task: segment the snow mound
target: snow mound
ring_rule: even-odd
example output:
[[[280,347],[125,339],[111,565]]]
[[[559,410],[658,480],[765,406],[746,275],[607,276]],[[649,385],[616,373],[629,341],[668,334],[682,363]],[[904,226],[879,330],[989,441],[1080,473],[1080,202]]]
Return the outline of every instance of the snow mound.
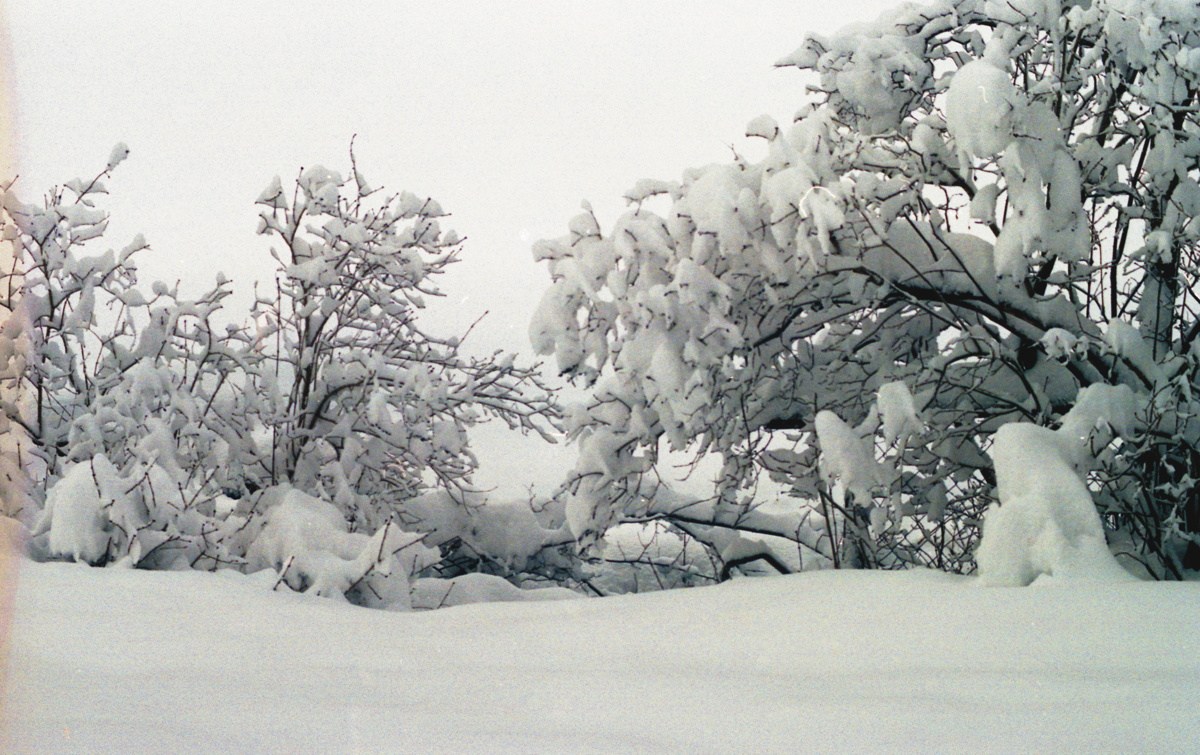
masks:
[[[411,604],[413,609],[432,609],[488,602],[523,602],[576,599],[583,596],[566,588],[554,587],[523,589],[498,576],[479,573],[471,573],[448,579],[418,579],[414,581],[411,594]]]
[[[990,453],[995,467],[1000,502],[985,514],[982,538],[976,556],[983,584],[1024,586],[1043,576],[1074,581],[1118,581],[1132,579],[1109,552],[1101,520],[1084,481],[1095,429],[1124,431],[1132,421],[1132,392],[1126,387],[1095,385],[1081,391],[1074,410],[1068,413],[1058,431],[1027,423],[1012,423],[1002,426],[995,434]],[[1107,435],[1101,446],[1113,437]]]
[[[421,535],[401,531],[393,522],[388,522],[373,535],[351,532],[337,507],[293,488],[279,487],[264,492],[264,500],[270,507],[266,515],[266,524],[247,551],[248,570],[273,569],[279,573],[279,580],[293,589],[328,597],[340,597],[368,606],[402,610],[409,608],[409,575],[438,559],[437,551],[423,546]]]

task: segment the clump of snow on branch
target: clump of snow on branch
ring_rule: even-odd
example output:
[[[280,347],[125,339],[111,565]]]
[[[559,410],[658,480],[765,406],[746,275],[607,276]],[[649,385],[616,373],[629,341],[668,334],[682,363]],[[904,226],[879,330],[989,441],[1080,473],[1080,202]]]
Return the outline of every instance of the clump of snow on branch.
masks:
[[[1018,91],[1005,71],[988,60],[977,60],[966,64],[955,72],[946,95],[946,121],[947,127],[966,163],[973,157],[990,158],[1004,151],[1012,142],[1026,107],[1023,95]]]
[[[846,491],[853,494],[856,501],[863,502],[869,501],[874,488],[885,483],[886,479],[874,455],[873,438],[853,428],[831,411],[821,411],[815,418],[816,433],[821,449],[821,468],[828,485],[839,481]]]
[[[902,447],[907,444],[910,438],[921,433],[924,428],[919,418],[914,399],[907,385],[901,381],[893,381],[880,386],[877,393],[877,403],[882,422],[881,429],[885,443],[889,448]]]

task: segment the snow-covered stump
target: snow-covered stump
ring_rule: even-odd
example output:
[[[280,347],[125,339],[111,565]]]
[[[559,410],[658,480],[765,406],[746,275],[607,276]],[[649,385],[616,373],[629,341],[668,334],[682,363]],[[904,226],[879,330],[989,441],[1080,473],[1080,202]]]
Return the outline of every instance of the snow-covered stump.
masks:
[[[1114,431],[1127,432],[1132,421],[1133,395],[1127,387],[1098,385],[1081,390],[1075,407],[1064,417],[1061,429],[1053,430],[1028,423],[1009,423],[996,431],[990,453],[994,463],[1000,503],[991,507],[985,515],[982,538],[976,554],[982,582],[989,585],[1025,586],[1043,576],[1075,581],[1111,581],[1132,579],[1110,552],[1100,518],[1085,481],[1097,430],[1106,434],[1097,446],[1104,447]]]

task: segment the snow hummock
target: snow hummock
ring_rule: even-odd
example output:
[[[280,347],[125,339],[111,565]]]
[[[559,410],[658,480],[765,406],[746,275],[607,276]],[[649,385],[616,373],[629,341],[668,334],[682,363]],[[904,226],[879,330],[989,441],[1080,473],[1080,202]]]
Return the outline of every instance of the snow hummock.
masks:
[[[1200,586],[1194,583],[1046,584],[1038,589],[975,589],[975,580],[930,572],[823,572],[730,582],[719,586],[599,599],[470,605],[430,612],[388,613],[288,592],[270,592],[271,582],[236,574],[96,569],[77,564],[22,562],[12,629],[6,707],[7,751],[15,755],[55,753],[475,753],[892,752],[1184,752],[1193,750],[1200,727],[1200,659],[1194,632],[1200,624]]]

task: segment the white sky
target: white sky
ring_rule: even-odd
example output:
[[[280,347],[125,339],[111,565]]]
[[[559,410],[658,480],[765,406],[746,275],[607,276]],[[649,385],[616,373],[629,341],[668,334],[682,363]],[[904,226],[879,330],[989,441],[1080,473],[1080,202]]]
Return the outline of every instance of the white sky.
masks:
[[[53,184],[99,172],[115,142],[125,141],[132,153],[108,183],[112,222],[97,251],[122,245],[142,231],[153,248],[139,257],[142,280],[183,280],[185,288],[198,293],[221,270],[234,280],[244,309],[253,280],[272,278],[268,240],[255,235],[255,199],[276,173],[289,180],[316,163],[347,173],[349,140],[354,133],[359,168],[373,185],[435,197],[452,216],[444,224],[468,238],[461,264],[441,285],[448,298],[431,312],[444,332],[460,331],[487,309],[491,313],[472,337],[476,345],[529,352],[526,326],[548,278],[531,260],[531,242],[563,234],[584,199],[590,200],[607,228],[625,208],[620,196],[640,178],[677,179],[685,168],[731,158],[731,147],[752,156],[755,145],[743,137],[746,122],[765,112],[785,121],[803,102],[803,77],[794,69],[774,69],[772,63],[798,47],[806,30],[830,31],[849,21],[868,19],[893,2],[828,3],[821,0],[709,2],[523,0],[499,3],[464,0],[372,2],[144,2],[140,0],[7,0],[16,78],[21,193],[28,201]]]

